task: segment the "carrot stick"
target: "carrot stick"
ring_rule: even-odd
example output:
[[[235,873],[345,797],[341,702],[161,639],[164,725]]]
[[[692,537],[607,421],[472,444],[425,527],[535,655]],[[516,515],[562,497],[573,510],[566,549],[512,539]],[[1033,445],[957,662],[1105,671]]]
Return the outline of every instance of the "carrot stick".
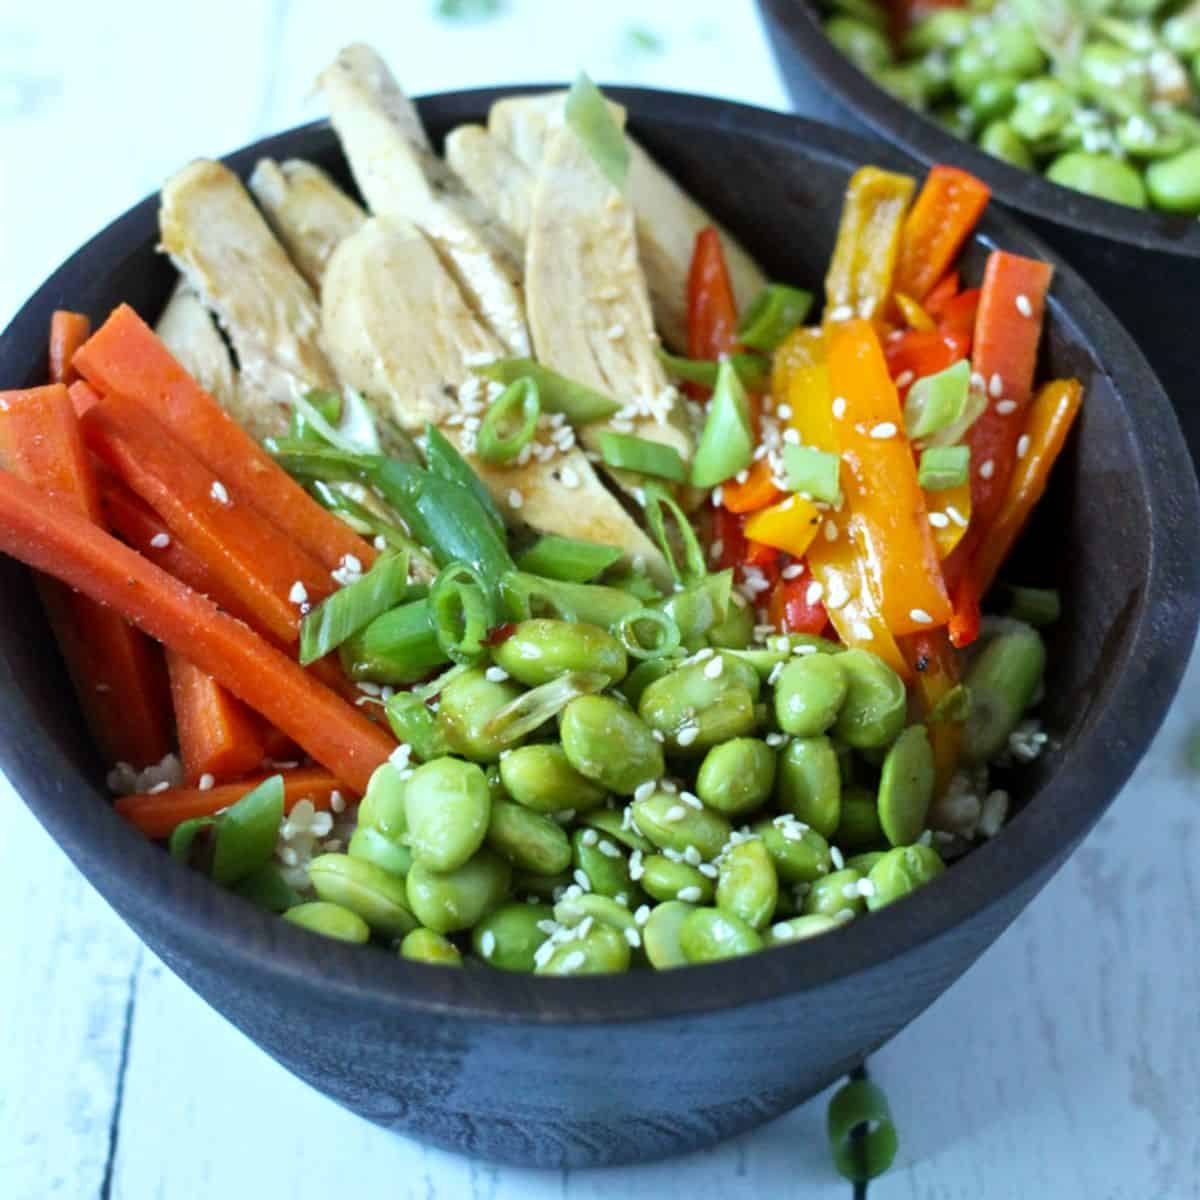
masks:
[[[151,636],[183,654],[298,743],[302,749],[360,795],[372,773],[395,748],[395,740],[235,618],[219,611],[213,602],[191,590],[62,503],[52,501],[8,472],[0,472],[0,549],[121,613]]]
[[[121,797],[114,803],[116,811],[149,838],[164,839],[183,821],[198,817],[210,816],[235,803],[269,776],[260,774],[252,778],[202,791],[198,789],[171,789],[155,794],[140,794]],[[289,813],[301,799],[309,799],[317,810],[331,810],[333,797],[336,792],[349,802],[352,798],[337,777],[319,768],[302,768],[281,773],[284,784],[284,810]]]
[[[180,538],[254,617],[254,627],[287,644],[298,639],[303,606],[317,603],[334,590],[330,573],[255,511],[235,501],[222,481],[134,400],[113,393],[89,411],[81,423],[88,446],[163,518],[173,537]]]
[[[165,677],[158,649],[114,612],[97,605],[50,579],[41,579],[38,589],[93,739],[107,761],[143,767],[161,760],[171,747]],[[37,489],[38,493],[74,510],[83,520],[99,524],[100,514],[93,475],[66,389],[61,384],[27,391],[0,393],[0,464]]]
[[[981,180],[955,167],[935,165],[930,171],[918,196],[904,223],[894,285],[894,289],[921,303],[953,264],[964,242],[978,222],[990,198],[990,189]]]
[[[77,379],[69,386],[69,393],[74,410],[77,416],[81,418],[93,407],[101,401],[102,396],[84,380]]]
[[[51,318],[49,341],[49,361],[51,381],[68,385],[78,379],[78,373],[71,362],[75,353],[90,335],[91,328],[89,319],[85,315],[67,310],[56,310]]]
[[[253,713],[212,678],[175,651],[167,651],[167,665],[181,757],[187,782],[194,786],[206,775],[220,782],[234,780],[261,766],[266,755],[260,725]]]
[[[293,480],[270,457],[183,368],[155,334],[128,305],[120,305],[79,351],[75,361],[78,369],[100,393],[116,392],[139,401],[222,480],[236,505],[252,508],[286,534],[290,540],[329,570],[337,569],[346,555],[356,556],[366,568],[374,561],[377,552],[342,521],[321,507]]]

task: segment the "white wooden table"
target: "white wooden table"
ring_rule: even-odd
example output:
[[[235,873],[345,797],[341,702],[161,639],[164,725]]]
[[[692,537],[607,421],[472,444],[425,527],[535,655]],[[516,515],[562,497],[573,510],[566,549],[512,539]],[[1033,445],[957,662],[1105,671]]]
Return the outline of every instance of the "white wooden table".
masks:
[[[481,1165],[375,1130],[296,1081],[214,1014],[142,947],[69,865],[0,777],[0,1198],[85,1197],[185,1200],[276,1194],[298,1200],[335,1195],[518,1200],[620,1196],[643,1200],[684,1192],[703,1200],[851,1195],[828,1165],[823,1144],[824,1097],[717,1150],[645,1168],[551,1174]],[[1196,814],[1200,783],[1182,764],[1183,740],[1200,716],[1200,656],[1173,713],[1135,778],[1094,834],[1031,908],[955,988],[871,1062],[888,1093],[903,1136],[899,1166],[869,1189],[873,1198],[1124,1200],[1200,1197],[1200,834]],[[195,4],[42,5],[0,0],[0,324],[66,253],[192,155],[219,153],[317,114],[306,99],[314,73],[344,41],[370,39],[387,55],[412,91],[567,77],[582,65],[597,79],[707,92],[785,109],[786,99],[749,0],[509,1],[500,17],[470,26],[435,18],[433,0],[244,0]]]

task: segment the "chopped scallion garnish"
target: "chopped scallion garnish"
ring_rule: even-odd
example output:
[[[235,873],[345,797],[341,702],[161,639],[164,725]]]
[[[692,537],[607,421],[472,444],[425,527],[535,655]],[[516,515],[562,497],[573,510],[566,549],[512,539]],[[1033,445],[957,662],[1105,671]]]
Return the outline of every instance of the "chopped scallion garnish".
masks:
[[[544,535],[517,559],[517,565],[522,571],[556,580],[579,583],[588,583],[604,572],[621,558],[623,552],[617,548],[551,535]]]
[[[648,483],[644,490],[647,523],[676,580],[682,583],[691,583],[702,579],[707,573],[705,554],[690,520],[670,493],[662,485]],[[682,548],[683,562],[679,562],[678,546]]]
[[[810,311],[813,300],[812,293],[780,284],[769,284],[759,292],[746,311],[738,327],[738,339],[743,345],[765,353],[772,353],[795,327],[802,324]]]
[[[488,633],[496,621],[497,615],[489,590],[484,584],[475,568],[465,562],[454,562],[443,568],[431,588],[429,596],[437,639],[444,652],[456,663],[474,663],[482,655]]]
[[[625,616],[614,628],[614,632],[631,657],[645,660],[670,656],[679,646],[681,641],[680,629],[672,617],[661,609],[641,608]]]
[[[323,657],[385,612],[406,600],[411,589],[408,580],[409,558],[406,553],[384,555],[359,579],[333,593],[307,613],[302,620],[299,662],[306,666]]]
[[[786,471],[788,487],[795,492],[804,493],[816,500],[829,504],[836,504],[841,495],[839,482],[840,460],[839,455],[807,446],[785,444],[783,448],[783,458]]]
[[[1062,610],[1060,594],[1057,590],[1012,586],[1008,588],[1010,599],[1007,616],[1038,627],[1050,625],[1059,620]]]
[[[970,385],[970,364],[964,359],[937,373],[916,380],[910,388],[905,399],[904,412],[905,432],[910,439],[921,439],[940,432],[960,420],[966,410]]]
[[[970,451],[968,446],[929,447],[922,451],[918,474],[918,481],[921,487],[928,491],[940,491],[957,487],[966,482],[970,463]]]
[[[507,386],[522,378],[529,378],[536,384],[542,409],[548,412],[561,412],[574,424],[584,424],[609,418],[621,408],[620,402],[611,397],[570,379],[528,358],[514,357],[500,360],[475,368],[475,373],[482,377]]]
[[[748,397],[736,370],[727,359],[719,364],[716,384],[708,406],[707,418],[692,464],[692,482],[695,487],[710,488],[725,481],[750,465],[753,457],[754,441]]]
[[[674,447],[658,442],[628,434],[623,434],[607,430],[600,433],[600,444],[603,460],[609,467],[628,470],[681,483],[686,480],[687,474],[684,462]]]
[[[711,389],[716,385],[719,366],[717,361],[687,358],[674,355],[660,348],[657,354],[664,367],[673,378]],[[738,352],[728,356],[743,384],[749,391],[758,391],[766,384],[770,376],[771,364],[769,359],[756,353]]]
[[[485,737],[496,740],[502,744],[514,742],[537,729],[555,717],[573,700],[581,696],[600,692],[612,682],[608,675],[600,673],[568,672],[551,681],[533,688],[499,710],[484,724],[482,732]]]
[[[476,451],[480,459],[490,464],[503,464],[513,461],[535,436],[541,409],[537,386],[532,378],[524,377],[511,383],[491,405],[483,419],[477,434]]]
[[[624,190],[628,170],[629,152],[623,131],[603,94],[585,73],[580,72],[568,94],[565,105],[565,117],[568,124],[603,173],[618,191]]]
[[[882,1175],[891,1167],[898,1149],[899,1141],[885,1094],[878,1086],[865,1079],[855,1079],[844,1085],[831,1099],[827,1114],[827,1131],[835,1166],[844,1177],[854,1182],[864,1182]]]

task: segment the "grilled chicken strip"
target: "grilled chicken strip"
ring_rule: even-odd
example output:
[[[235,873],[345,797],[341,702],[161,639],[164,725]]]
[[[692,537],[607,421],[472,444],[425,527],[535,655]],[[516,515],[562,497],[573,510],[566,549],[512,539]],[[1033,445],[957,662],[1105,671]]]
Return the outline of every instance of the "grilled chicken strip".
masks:
[[[182,279],[175,289],[156,326],[157,334],[181,365],[225,408],[233,414],[237,409],[237,376],[228,347],[222,338],[209,311]]]
[[[232,415],[258,439],[287,432],[291,400],[298,391],[337,387],[337,379],[320,343],[320,310],[312,290],[293,265],[236,175],[218,162],[198,159],[170,178],[162,188],[159,218],[162,249],[170,256],[194,292],[215,315],[231,341],[240,369]]]
[[[292,159],[280,163],[264,158],[257,163],[249,181],[249,187],[265,213],[271,226],[293,261],[315,292],[319,294],[328,260],[339,243],[357,230],[367,218],[363,209],[320,168],[304,160]]]
[[[565,423],[545,429],[524,465],[489,466],[473,456],[475,430],[485,406],[484,392],[470,367],[500,358],[504,350],[464,300],[454,280],[421,230],[407,222],[373,218],[337,248],[329,264],[322,295],[324,336],[340,378],[410,433],[419,433],[428,421],[440,426],[466,456],[509,518],[543,531],[624,548],[631,560],[641,556],[652,575],[665,582],[669,575],[662,555],[599,479]]]
[[[456,128],[446,137],[445,148],[446,161],[477,198],[508,230],[522,248],[528,235],[535,173],[507,147],[480,125],[466,124]]]
[[[414,109],[379,56],[366,45],[353,45],[344,49],[318,79],[329,103],[331,117],[359,187],[373,215],[414,224],[428,236],[476,315],[508,354],[528,355],[529,343],[520,288],[520,250],[508,230],[483,207],[448,166],[433,153]]]
[[[636,215],[639,256],[649,287],[656,325],[664,341],[674,350],[687,352],[687,279],[697,233],[706,226],[717,224],[651,157],[632,137],[627,137],[630,156],[626,195]],[[538,170],[549,136],[563,124],[563,91],[496,101],[489,113],[488,130],[493,141],[503,145],[531,171]],[[740,308],[745,309],[766,283],[764,274],[732,235],[718,225],[734,291]],[[457,162],[456,168],[474,190],[474,177],[466,163]],[[510,209],[514,202],[506,191],[503,204]],[[506,186],[510,192],[517,182],[506,176]],[[612,102],[614,113],[624,114],[620,106]],[[475,189],[485,201],[488,195]]]

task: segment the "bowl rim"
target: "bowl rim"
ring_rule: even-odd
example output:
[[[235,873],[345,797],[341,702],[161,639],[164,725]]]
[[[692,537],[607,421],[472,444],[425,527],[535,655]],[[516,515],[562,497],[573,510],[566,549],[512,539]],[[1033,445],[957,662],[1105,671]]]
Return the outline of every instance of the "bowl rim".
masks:
[[[1011,165],[979,149],[974,143],[954,136],[930,118],[898,100],[858,68],[829,41],[809,0],[758,0],[771,23],[788,39],[818,80],[845,107],[876,134],[895,143],[926,165],[952,162],[987,182],[998,202],[1064,228],[1144,249],[1191,258],[1200,258],[1200,219],[1131,208],[1052,183],[1040,174]]]
[[[1161,387],[1130,337],[1073,270],[1010,217],[992,209],[980,230],[986,244],[1001,242],[1055,263],[1057,275],[1051,310],[1079,327],[1090,350],[1105,345],[1105,369],[1117,397],[1137,415],[1134,469],[1144,486],[1151,531],[1149,571],[1132,619],[1136,632],[1107,704],[1078,736],[1036,798],[995,838],[971,852],[971,867],[952,870],[907,900],[842,929],[814,955],[811,944],[788,946],[754,958],[753,972],[737,960],[694,968],[684,973],[642,971],[615,976],[553,979],[474,969],[447,970],[321,939],[256,909],[179,864],[97,802],[96,779],[24,728],[39,728],[26,698],[18,693],[0,735],[0,765],[39,821],[106,899],[123,913],[141,906],[131,924],[187,976],[187,959],[215,963],[334,1004],[390,1013],[528,1026],[614,1024],[693,1017],[819,990],[853,974],[872,972],[1000,905],[1011,891],[1039,883],[1104,812],[1151,742],[1182,676],[1200,613],[1200,494],[1178,423]],[[636,88],[605,88],[628,108],[633,129],[643,120],[685,133],[715,127],[841,166],[871,162],[904,165],[898,152],[804,118],[701,96]],[[65,261],[29,299],[0,338],[0,374],[29,367],[31,346],[42,346],[47,313],[69,296],[72,277],[142,247],[156,228],[157,192],[125,212]],[[495,98],[560,86],[529,84],[439,93],[417,100],[423,118],[446,124],[478,117]],[[260,140],[222,157],[244,176],[258,158],[312,152],[334,137],[327,121],[317,121]],[[34,781],[53,762],[58,786],[39,793]],[[169,936],[144,915],[148,909],[172,925]]]

